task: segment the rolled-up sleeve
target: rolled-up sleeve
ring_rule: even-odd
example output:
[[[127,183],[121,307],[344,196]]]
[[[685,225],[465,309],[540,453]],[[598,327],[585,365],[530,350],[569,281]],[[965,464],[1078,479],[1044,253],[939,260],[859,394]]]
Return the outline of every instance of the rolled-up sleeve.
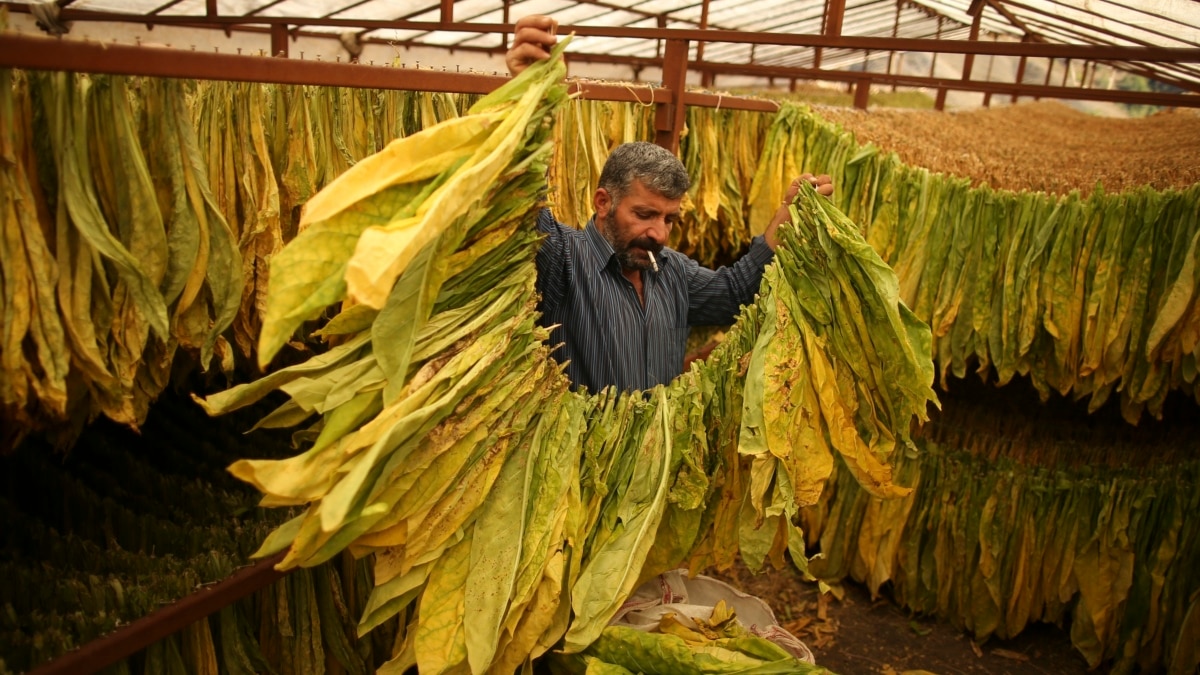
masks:
[[[761,236],[754,238],[746,254],[733,264],[713,270],[701,266],[688,258],[686,273],[689,295],[688,325],[729,325],[735,321],[741,306],[752,303],[759,289],[764,269],[773,259],[774,253]]]

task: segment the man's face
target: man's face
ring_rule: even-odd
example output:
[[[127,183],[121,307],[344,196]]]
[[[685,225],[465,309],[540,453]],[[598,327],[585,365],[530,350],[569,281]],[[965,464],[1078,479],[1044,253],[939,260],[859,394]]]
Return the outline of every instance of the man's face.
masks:
[[[611,196],[605,188],[598,189],[594,197],[597,225],[607,241],[611,244],[623,268],[637,270],[647,270],[652,268],[648,253],[652,252],[657,255],[665,245],[672,228],[679,220],[681,199],[670,199],[648,188],[641,181],[634,179],[627,195],[614,207]]]

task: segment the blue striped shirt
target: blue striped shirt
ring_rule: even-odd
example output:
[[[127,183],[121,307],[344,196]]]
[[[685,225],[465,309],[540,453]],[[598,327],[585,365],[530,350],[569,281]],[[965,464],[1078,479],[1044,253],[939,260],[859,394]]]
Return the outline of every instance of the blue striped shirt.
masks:
[[[644,307],[632,283],[622,275],[620,264],[611,245],[596,228],[594,217],[582,231],[562,224],[545,208],[539,215],[537,228],[546,235],[536,256],[542,325],[553,327],[550,338],[557,361],[567,363],[565,371],[574,386],[595,393],[612,384],[622,390],[642,390],[670,381],[682,371],[689,328],[695,325],[729,325],[735,321],[741,305],[753,303],[764,269],[774,255],[761,236],[755,238],[748,252],[733,265],[712,271],[681,253],[666,247],[657,257],[659,271],[643,271]]]

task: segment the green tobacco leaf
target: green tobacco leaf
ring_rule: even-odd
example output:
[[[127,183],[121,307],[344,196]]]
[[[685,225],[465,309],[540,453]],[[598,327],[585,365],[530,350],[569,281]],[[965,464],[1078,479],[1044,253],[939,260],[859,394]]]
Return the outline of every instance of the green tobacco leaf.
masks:
[[[520,562],[525,525],[524,512],[528,500],[533,470],[542,451],[541,440],[547,432],[544,421],[539,421],[528,451],[515,453],[503,465],[487,499],[478,511],[475,527],[478,537],[470,552],[470,569],[466,581],[465,617],[466,647],[472,672],[484,672],[496,653],[501,625],[511,597]]]
[[[669,406],[663,388],[657,391],[658,407],[642,446],[645,450],[638,453],[629,483],[619,497],[620,523],[613,535],[599,550],[593,550],[572,590],[572,605],[576,617],[564,639],[564,648],[569,652],[581,651],[599,635],[610,617],[633,590],[664,511],[669,484],[670,428]]]
[[[363,347],[369,343],[369,336],[364,334],[359,336],[320,355],[313,357],[306,362],[275,371],[257,380],[203,398],[192,396],[210,415],[217,415],[232,411],[256,402],[287,383],[311,375],[319,375],[337,368],[348,361],[357,359]]]
[[[51,109],[49,115],[53,121],[51,132],[60,183],[58,194],[65,203],[73,224],[80,236],[99,253],[114,264],[156,335],[165,340],[169,336],[166,304],[156,282],[145,272],[140,261],[129,252],[112,233],[99,208],[94,190],[87,178],[91,172],[85,140],[88,126],[88,99],[91,93],[91,84],[88,78],[59,72],[44,77],[42,93]]]
[[[463,623],[465,606],[466,581],[470,570],[470,551],[473,540],[473,528],[469,528],[461,541],[448,550],[431,571],[419,604],[415,641],[418,668],[423,673],[444,673],[467,659],[467,653]]]
[[[390,294],[386,303],[371,326],[372,342],[388,347],[376,353],[386,381],[383,395],[385,405],[392,404],[403,390],[415,344],[430,312],[440,276],[438,268],[444,266],[439,237],[427,244],[400,276]]]
[[[332,218],[311,224],[270,260],[270,280],[258,348],[260,365],[268,363],[304,321],[314,318],[327,306],[343,299],[345,295],[345,270],[361,234],[369,227],[390,222],[395,218],[402,218],[415,208],[414,204],[429,187],[428,183],[408,183],[389,188],[342,211]]]

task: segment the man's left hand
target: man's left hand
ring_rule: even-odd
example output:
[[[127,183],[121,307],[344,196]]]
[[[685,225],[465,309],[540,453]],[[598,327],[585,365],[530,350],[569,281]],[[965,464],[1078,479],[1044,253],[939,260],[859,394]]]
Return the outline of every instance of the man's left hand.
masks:
[[[790,183],[784,197],[771,222],[764,233],[765,241],[773,251],[778,244],[777,231],[778,226],[790,219],[789,207],[795,199],[803,182],[807,182],[814,187],[819,194],[829,197],[834,193],[834,187],[831,178],[827,173],[816,176],[810,173],[804,173]]]

